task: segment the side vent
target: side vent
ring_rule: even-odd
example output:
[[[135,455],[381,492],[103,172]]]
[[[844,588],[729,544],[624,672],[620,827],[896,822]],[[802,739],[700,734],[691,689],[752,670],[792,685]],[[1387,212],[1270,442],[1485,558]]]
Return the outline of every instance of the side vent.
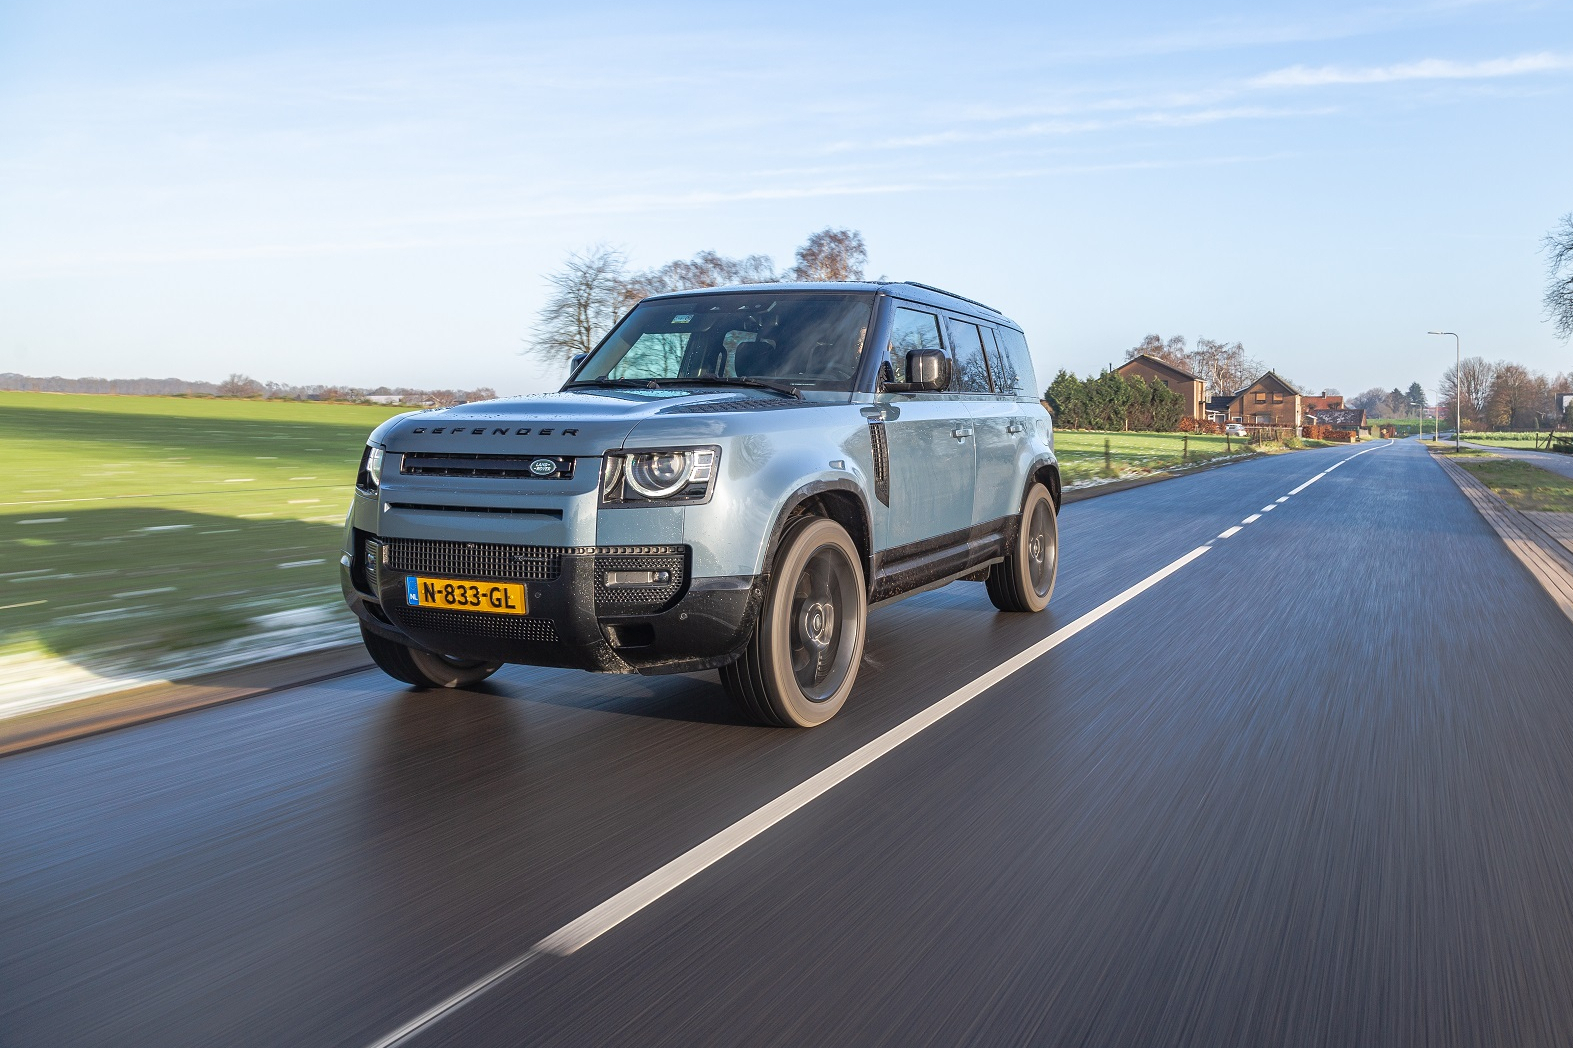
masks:
[[[875,494],[880,503],[888,507],[890,503],[889,476],[889,460],[887,436],[884,422],[876,419],[869,422],[875,484]]]

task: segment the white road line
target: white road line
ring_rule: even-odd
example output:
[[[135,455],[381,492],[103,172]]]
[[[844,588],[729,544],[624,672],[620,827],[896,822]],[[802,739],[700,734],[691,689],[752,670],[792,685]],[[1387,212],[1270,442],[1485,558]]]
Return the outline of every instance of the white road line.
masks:
[[[1289,492],[1291,496],[1299,493],[1325,476],[1325,471],[1314,476]]]
[[[1284,496],[1277,499],[1276,503],[1280,504],[1288,501],[1289,496]]]
[[[1242,521],[1242,525],[1248,525],[1260,519],[1260,512],[1249,516]]]
[[[1241,526],[1237,525],[1229,528],[1217,536],[1218,539],[1226,539],[1236,534],[1242,530]]]
[[[1277,508],[1275,504],[1271,504],[1263,507],[1259,512],[1264,513],[1270,512]]]
[[[1212,547],[1203,545],[1176,560],[861,747],[539,941],[519,957],[458,992],[367,1047],[392,1048],[449,1013],[468,1003],[542,956],[568,956],[637,913],[902,744],[1201,556]]]

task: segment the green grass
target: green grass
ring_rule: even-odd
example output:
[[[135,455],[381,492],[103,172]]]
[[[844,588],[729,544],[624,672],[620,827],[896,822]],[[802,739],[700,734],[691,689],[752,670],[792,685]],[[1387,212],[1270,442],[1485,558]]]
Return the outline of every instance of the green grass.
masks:
[[[1528,450],[1534,450],[1537,434],[1531,432],[1509,432],[1475,433],[1466,432],[1462,436],[1463,440],[1486,445]],[[1546,434],[1542,431],[1537,437],[1543,451],[1546,441]]]
[[[0,393],[0,452],[4,455],[7,482],[0,496],[0,652],[35,649],[69,657],[102,654],[133,658],[231,638],[267,625],[264,616],[331,604],[337,597],[337,557],[343,518],[350,502],[354,473],[367,433],[399,408],[176,398]]]
[[[1182,465],[1182,450],[1187,446],[1180,433],[1147,433],[1056,430],[1054,438],[1055,451],[1061,465],[1063,479],[1067,484],[1109,476],[1104,467],[1104,441],[1110,441],[1110,456],[1114,475],[1138,474]],[[1245,438],[1189,434],[1187,463],[1198,463],[1250,450]]]
[[[1573,512],[1573,480],[1523,461],[1484,455],[1480,458],[1458,463],[1514,508],[1525,511]]]

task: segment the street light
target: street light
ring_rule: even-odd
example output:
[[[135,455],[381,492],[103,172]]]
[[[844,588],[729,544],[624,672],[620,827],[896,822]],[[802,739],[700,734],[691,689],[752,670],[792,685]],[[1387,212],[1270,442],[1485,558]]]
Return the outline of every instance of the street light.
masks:
[[[1429,331],[1428,334],[1435,335],[1450,335],[1455,338],[1456,361],[1455,368],[1455,391],[1456,411],[1455,434],[1455,453],[1460,449],[1461,409],[1461,341],[1457,333],[1442,331]]]

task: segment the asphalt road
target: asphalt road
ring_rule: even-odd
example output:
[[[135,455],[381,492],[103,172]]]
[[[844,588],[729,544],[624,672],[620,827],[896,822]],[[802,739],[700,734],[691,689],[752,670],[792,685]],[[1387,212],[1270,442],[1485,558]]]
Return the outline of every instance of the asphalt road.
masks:
[[[513,667],[468,694],[415,693],[369,672],[3,759],[0,771],[0,1045],[369,1046],[497,968],[526,955],[532,960],[410,1036],[409,1045],[1568,1045],[1573,1038],[1573,629],[1421,448],[1402,441],[1261,459],[1065,507],[1060,588],[1043,616],[996,615],[978,584],[958,584],[875,613],[859,688],[836,721],[808,733],[746,726],[733,718],[714,676],[627,679]],[[564,957],[530,948],[657,869],[1202,545],[1208,549],[1028,664]]]

